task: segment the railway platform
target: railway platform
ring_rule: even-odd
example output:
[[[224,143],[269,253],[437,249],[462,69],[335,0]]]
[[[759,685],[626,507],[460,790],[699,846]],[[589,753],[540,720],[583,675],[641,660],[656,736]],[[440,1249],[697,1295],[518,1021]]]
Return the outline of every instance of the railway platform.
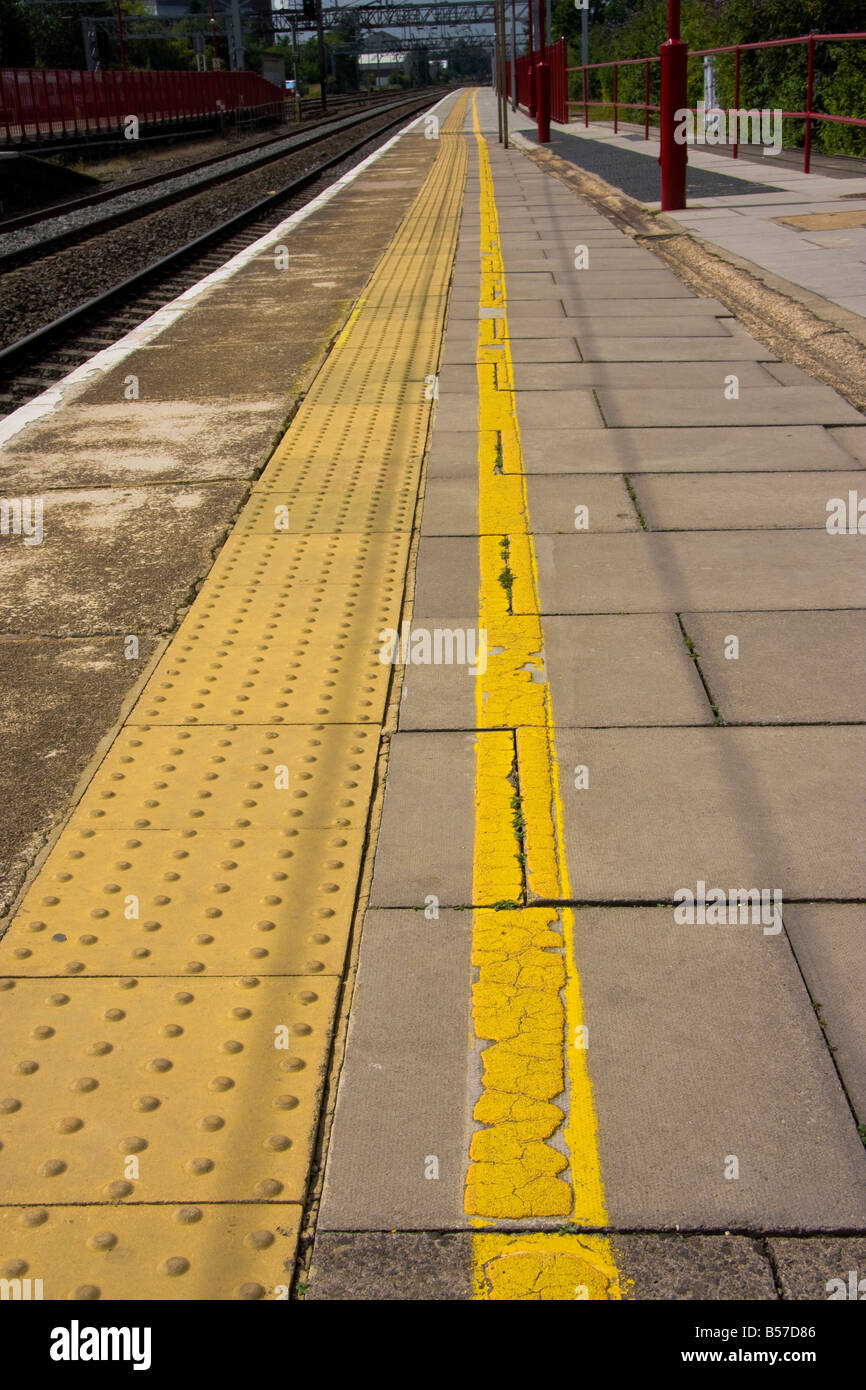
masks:
[[[864,529],[860,524],[866,425],[848,399],[774,352],[521,150],[498,147],[492,95],[465,91],[448,97],[319,200],[47,394],[0,423],[7,489],[45,498],[40,534],[3,535],[0,563],[14,611],[3,636],[19,798],[3,824],[10,908],[0,950],[4,1086],[0,1100],[0,1276],[43,1281],[45,1298],[68,1300],[812,1300],[866,1266],[866,1080],[863,1015]]]

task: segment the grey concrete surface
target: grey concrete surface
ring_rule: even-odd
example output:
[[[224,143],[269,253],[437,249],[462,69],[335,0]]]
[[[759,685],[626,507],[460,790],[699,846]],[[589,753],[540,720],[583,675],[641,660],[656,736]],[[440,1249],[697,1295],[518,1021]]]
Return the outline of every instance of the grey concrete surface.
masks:
[[[749,1300],[773,1301],[778,1298],[771,1265],[759,1242],[740,1235],[628,1235],[614,1235],[612,1242],[620,1270],[624,1295],[635,1300],[670,1301],[726,1301]]]
[[[43,543],[27,547],[21,538],[6,537],[0,551],[0,584],[11,599],[0,625],[5,633],[71,636],[87,632],[94,635],[172,631],[180,611],[191,601],[191,583],[207,572],[247,491],[242,481],[203,484],[51,491],[44,495]],[[171,545],[161,546],[154,536],[171,532]]]
[[[866,1126],[866,1015],[862,1004],[866,993],[866,905],[834,903],[791,903],[784,910],[785,926],[819,1018],[825,1024],[828,1043],[859,1123]]]
[[[580,764],[589,767],[589,788],[576,790],[565,772],[563,791],[564,833],[573,893],[579,902],[670,902],[676,889],[694,887],[700,879],[709,886],[779,889],[787,899],[858,899],[866,896],[866,845],[860,832],[866,804],[866,733],[858,726],[772,728],[561,730],[556,738],[560,764],[567,771]]]
[[[823,424],[829,425],[858,423],[862,418],[857,411],[832,390],[825,386],[752,388],[742,385],[738,399],[727,399],[724,394],[725,384],[721,380],[716,390],[702,388],[685,392],[672,382],[670,388],[659,390],[604,389],[599,391],[599,404],[608,427],[714,426]]]
[[[639,611],[815,609],[863,607],[866,596],[866,573],[860,536],[848,535],[829,536],[825,531],[746,531],[713,533],[711,545],[701,532],[644,533],[630,535],[538,536],[536,546],[542,611],[546,613]]]
[[[785,935],[764,936],[759,925],[677,925],[671,908],[643,908],[581,909],[576,913],[575,950],[589,1024],[588,1060],[599,1123],[599,1141],[611,1223],[621,1229],[845,1230],[866,1221],[866,1156]],[[738,881],[732,864],[724,884]]]
[[[828,473],[814,472],[739,473],[735,478],[723,473],[705,474],[641,475],[634,484],[640,507],[650,529],[711,531],[773,529],[782,530],[801,529],[826,530],[829,503],[836,498],[847,499],[849,489],[863,493],[866,473],[845,471]]]
[[[671,374],[668,362],[610,362],[596,360],[573,364],[518,365],[515,374],[518,392],[533,390],[557,392],[557,400],[564,391],[589,387],[651,389],[665,388],[669,383]],[[738,373],[741,386],[766,387],[771,378],[759,362],[725,359],[708,363],[684,360],[677,369],[683,390],[720,387],[729,371]]]
[[[472,1299],[472,1262],[471,1237],[455,1234],[427,1232],[411,1233],[372,1232],[339,1234],[322,1231],[315,1240],[306,1299],[328,1301],[467,1301]]]
[[[839,610],[835,611],[697,613],[682,612],[682,623],[697,649],[701,671],[726,723],[748,724],[866,722],[866,629],[861,611]],[[725,657],[727,637],[736,635],[739,645],[736,659]]]
[[[816,1236],[808,1239],[772,1238],[767,1241],[768,1251],[776,1266],[783,1299],[824,1301],[835,1295],[834,1301],[851,1301],[852,1292],[856,1291],[856,1301],[862,1301],[866,1292],[866,1283],[860,1284],[866,1275],[866,1241],[863,1237],[833,1238]]]
[[[838,437],[846,431],[831,431],[818,426],[743,427],[729,429],[692,427],[682,428],[571,430],[550,427],[522,433],[522,446],[526,473],[615,472],[627,473],[768,472],[851,470],[852,457]],[[428,468],[429,477],[450,476],[461,472],[473,477],[477,462],[477,441],[473,432],[467,431],[450,435],[434,433]],[[860,437],[857,429],[852,431],[855,440]]]
[[[474,816],[475,742],[480,735],[464,732],[442,733],[399,733],[391,739],[385,801],[376,854],[370,901],[372,906],[423,908],[427,897],[434,894],[441,907],[464,907],[472,903]]]
[[[544,623],[544,649],[546,668],[555,694],[554,717],[558,727],[711,724],[714,717],[694,663],[690,658],[676,618],[666,613],[583,617],[548,616]]]
[[[466,1039],[471,1027],[469,997],[464,985],[470,974],[472,913],[441,910],[434,901],[416,911],[370,911],[365,915],[345,1060],[340,1075],[333,1140],[329,1149],[319,1220],[319,1231],[452,1229],[465,1224],[463,1197],[471,1122],[471,1106],[466,1074]]]

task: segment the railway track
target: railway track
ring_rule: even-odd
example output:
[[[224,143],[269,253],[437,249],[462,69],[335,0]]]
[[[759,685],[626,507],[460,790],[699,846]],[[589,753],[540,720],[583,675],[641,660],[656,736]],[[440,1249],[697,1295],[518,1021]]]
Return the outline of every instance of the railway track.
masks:
[[[273,192],[111,286],[0,349],[0,415],[6,415],[52,385],[104,347],[108,347],[156,311],[273,227],[275,222],[307,202],[318,184],[342,164],[348,166],[392,130],[439,99],[439,91],[399,104],[399,109],[364,117],[338,133],[344,136],[376,119],[377,129],[364,131],[357,139],[341,147]],[[38,276],[56,259],[81,253],[74,248],[56,257],[42,258],[13,272],[13,276]],[[118,230],[101,228],[92,239],[98,244],[109,243]]]
[[[87,238],[95,231],[108,229],[192,196],[219,183],[225,183],[323,141],[358,122],[358,109],[328,117],[305,130],[297,128],[260,142],[82,196],[0,220],[0,273]],[[363,107],[363,119],[373,119],[387,112],[407,109],[417,98],[402,99]],[[71,227],[67,221],[70,215],[106,205],[105,215],[78,220]],[[47,229],[44,235],[37,233],[20,243],[12,235],[30,228]],[[130,199],[151,189],[157,190],[150,196],[130,203]],[[121,205],[112,212],[112,203]]]

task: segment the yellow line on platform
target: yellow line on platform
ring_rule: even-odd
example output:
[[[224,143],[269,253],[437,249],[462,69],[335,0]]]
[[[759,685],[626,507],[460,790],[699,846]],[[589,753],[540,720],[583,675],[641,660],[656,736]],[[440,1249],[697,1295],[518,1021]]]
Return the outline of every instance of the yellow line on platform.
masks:
[[[473,917],[473,963],[480,971],[472,993],[476,1035],[483,1043],[483,1087],[473,1115],[484,1127],[472,1136],[465,1196],[465,1210],[482,1224],[560,1217],[577,1227],[596,1228],[607,1225],[597,1140],[597,1125],[583,1041],[581,991],[573,953],[574,911],[530,905],[534,899],[569,899],[550,687],[545,675],[535,553],[530,525],[506,313],[506,286],[491,165],[473,96],[473,121],[480,168],[481,272],[477,355],[480,567],[479,625],[488,631],[489,669],[477,682],[476,793],[474,903],[497,905],[476,908]],[[486,1230],[473,1235],[476,1299],[619,1299],[617,1266],[607,1238],[594,1234],[566,1235],[546,1231],[528,1235]],[[558,1102],[567,1093],[567,1115]]]

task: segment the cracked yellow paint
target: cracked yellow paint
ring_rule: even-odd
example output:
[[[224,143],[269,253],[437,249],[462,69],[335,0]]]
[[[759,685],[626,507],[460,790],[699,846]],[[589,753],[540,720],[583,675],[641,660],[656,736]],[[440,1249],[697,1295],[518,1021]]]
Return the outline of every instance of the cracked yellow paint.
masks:
[[[535,553],[530,525],[507,326],[505,279],[489,155],[473,102],[474,128],[480,163],[481,283],[478,329],[480,625],[488,630],[488,667],[477,688],[476,799],[474,903],[508,902],[498,910],[478,906],[473,915],[473,964],[479,971],[472,993],[475,1034],[483,1043],[483,1089],[473,1115],[482,1127],[472,1137],[465,1193],[466,1213],[485,1220],[567,1217],[576,1225],[597,1229],[607,1224],[597,1143],[595,1114],[585,1052],[572,1044],[583,1023],[580,989],[573,953],[574,915],[571,910],[531,905],[541,899],[571,896],[565,860],[551,696],[545,672]],[[515,1235],[489,1232],[474,1234],[476,1299],[608,1299],[620,1297],[615,1260],[606,1237],[598,1235]],[[512,870],[497,879],[504,844],[511,846],[527,876],[515,894]],[[511,763],[492,729],[515,739],[516,757]],[[567,1116],[560,1102],[568,1095]]]
[[[538,1233],[515,1236],[480,1234],[475,1236],[475,1298],[488,1301],[583,1300],[603,1301],[622,1298],[618,1272],[607,1242],[595,1236]]]

